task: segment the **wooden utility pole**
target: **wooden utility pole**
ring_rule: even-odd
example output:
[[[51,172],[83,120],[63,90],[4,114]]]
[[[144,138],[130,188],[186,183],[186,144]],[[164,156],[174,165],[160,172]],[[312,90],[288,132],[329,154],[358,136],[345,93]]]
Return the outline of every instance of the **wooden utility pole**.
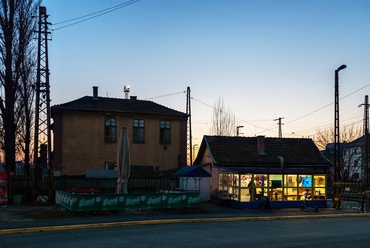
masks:
[[[187,164],[188,166],[192,166],[193,161],[192,152],[192,137],[191,118],[191,102],[190,91],[190,87],[187,87],[187,99],[186,114],[188,115],[187,126]]]

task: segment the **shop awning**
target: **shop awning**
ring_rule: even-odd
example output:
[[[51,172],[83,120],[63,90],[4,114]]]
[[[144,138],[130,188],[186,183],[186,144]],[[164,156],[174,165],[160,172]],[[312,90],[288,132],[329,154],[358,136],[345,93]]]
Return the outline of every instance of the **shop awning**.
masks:
[[[185,166],[173,174],[173,176],[178,177],[211,177],[211,174],[199,166]]]

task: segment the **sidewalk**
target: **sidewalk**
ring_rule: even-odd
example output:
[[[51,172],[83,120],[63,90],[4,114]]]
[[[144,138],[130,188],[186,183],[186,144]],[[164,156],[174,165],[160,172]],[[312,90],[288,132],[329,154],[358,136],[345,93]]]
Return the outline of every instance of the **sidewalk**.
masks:
[[[116,213],[106,211],[96,212],[78,212],[73,217],[70,211],[67,215],[64,210],[60,211],[52,205],[10,205],[0,208],[0,234],[4,234],[4,230],[15,229],[13,233],[20,232],[19,229],[28,229],[36,231],[50,231],[52,226],[60,230],[78,228],[87,228],[103,226],[124,225],[169,223],[180,222],[228,221],[250,221],[263,220],[286,219],[309,218],[319,218],[365,216],[370,216],[370,213],[359,213],[353,210],[337,210],[330,207],[326,208],[322,208],[317,212],[306,210],[303,211],[298,208],[270,209],[235,209],[217,204],[212,202],[201,202],[199,209],[190,211],[186,211],[180,212],[180,209],[174,209],[164,212],[145,210],[139,211],[129,210]]]

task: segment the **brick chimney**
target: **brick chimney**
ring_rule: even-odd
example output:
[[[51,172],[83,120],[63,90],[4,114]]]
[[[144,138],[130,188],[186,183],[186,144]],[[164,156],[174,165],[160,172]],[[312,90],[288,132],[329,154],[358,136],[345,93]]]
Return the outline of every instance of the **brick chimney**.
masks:
[[[257,146],[258,154],[261,155],[266,155],[265,150],[265,142],[264,137],[266,136],[257,136]]]
[[[93,100],[98,100],[98,87],[97,86],[93,86]]]

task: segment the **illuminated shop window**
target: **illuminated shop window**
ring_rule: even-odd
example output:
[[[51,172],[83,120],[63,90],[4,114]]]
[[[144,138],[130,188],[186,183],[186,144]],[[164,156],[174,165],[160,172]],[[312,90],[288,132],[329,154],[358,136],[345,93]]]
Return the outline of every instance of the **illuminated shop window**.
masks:
[[[297,188],[298,184],[297,179],[297,175],[284,175],[284,187],[285,185],[284,192],[284,200],[287,201],[297,201],[298,197],[298,192]]]
[[[266,174],[255,174],[254,177],[254,183],[256,187],[267,187],[267,185],[268,175]]]
[[[304,200],[305,198],[306,193],[307,195],[307,200],[312,200],[312,175],[300,175],[298,176],[299,180],[298,179],[299,186],[299,200]]]
[[[240,187],[241,185],[240,194],[240,201],[243,202],[251,202],[253,199],[253,175],[251,174],[243,174],[245,175],[240,175]]]
[[[283,187],[282,189],[283,184],[282,182],[283,176],[281,175],[269,175],[269,192],[270,200],[273,201],[282,201],[283,199]]]
[[[254,174],[250,173],[246,174],[220,173],[219,176],[219,197],[242,202],[248,202],[259,201],[262,196],[269,197],[269,201],[303,201],[307,193],[307,200],[326,200],[326,175],[301,175],[291,174],[285,175],[269,174]]]
[[[326,200],[326,179],[325,175],[315,175],[314,178],[314,186],[313,199],[316,200]]]

